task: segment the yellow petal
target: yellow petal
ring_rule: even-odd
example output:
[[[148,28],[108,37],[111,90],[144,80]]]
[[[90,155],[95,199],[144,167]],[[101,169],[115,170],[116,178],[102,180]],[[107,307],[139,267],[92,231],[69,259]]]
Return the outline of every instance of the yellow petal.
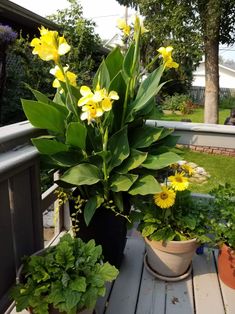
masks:
[[[103,97],[104,99],[104,94],[103,90],[98,90],[97,92],[96,90],[93,96],[93,100],[94,102],[98,102],[102,101]]]
[[[103,110],[106,111],[110,111],[112,108],[112,103],[110,99],[111,98],[106,98],[102,101],[101,105]]]
[[[56,78],[53,82],[52,86],[55,88],[59,88],[61,86],[59,80],[57,79]]]
[[[81,86],[80,91],[81,95],[83,96],[87,96],[89,94],[94,94],[90,91],[92,90],[87,86]]]
[[[116,91],[111,91],[108,96],[110,98],[114,100],[118,100],[119,98],[119,97]]]
[[[63,55],[67,53],[69,51],[70,51],[71,48],[70,45],[66,44],[68,43],[62,43],[64,44],[60,44],[58,48],[58,53],[59,55]]]
[[[80,107],[85,105],[90,102],[91,102],[92,98],[92,94],[89,94],[83,97],[78,100],[78,106]]]
[[[125,19],[118,18],[117,23],[118,28],[121,29],[122,29],[127,25]]]

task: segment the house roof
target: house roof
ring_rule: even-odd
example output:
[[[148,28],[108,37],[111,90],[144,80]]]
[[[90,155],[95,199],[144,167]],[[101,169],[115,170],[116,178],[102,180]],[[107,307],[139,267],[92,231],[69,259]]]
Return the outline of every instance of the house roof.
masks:
[[[37,33],[38,27],[42,25],[48,28],[53,29],[59,29],[58,25],[47,19],[14,3],[8,0],[0,0],[0,20],[2,24],[6,24],[10,26],[15,30],[18,31],[22,30],[23,34],[28,34],[32,36]]]

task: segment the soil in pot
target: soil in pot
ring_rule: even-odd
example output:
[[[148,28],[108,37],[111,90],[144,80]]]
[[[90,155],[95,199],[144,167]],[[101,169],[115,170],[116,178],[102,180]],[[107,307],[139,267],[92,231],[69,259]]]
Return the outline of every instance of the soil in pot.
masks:
[[[146,238],[145,239],[147,255],[147,261],[148,265],[155,273],[160,275],[159,277],[161,280],[164,276],[164,280],[175,278],[175,281],[183,279],[182,274],[190,274],[189,271],[193,256],[198,246],[196,239],[185,241],[170,241],[166,242],[158,241],[151,241]]]
[[[225,244],[223,244],[223,245],[220,249],[218,259],[218,273],[221,280],[228,286],[233,289],[235,289],[235,250],[233,250]]]

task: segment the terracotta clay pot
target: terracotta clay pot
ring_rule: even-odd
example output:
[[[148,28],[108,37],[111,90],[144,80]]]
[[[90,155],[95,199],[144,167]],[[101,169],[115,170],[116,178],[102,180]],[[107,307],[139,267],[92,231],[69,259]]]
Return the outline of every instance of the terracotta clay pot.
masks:
[[[184,274],[189,275],[191,271],[189,271],[193,256],[198,246],[198,243],[196,239],[189,240],[183,241],[169,241],[165,242],[159,241],[151,241],[146,238],[145,239],[147,255],[147,264],[155,273],[161,275],[157,278],[167,280],[167,278],[171,279],[175,279],[175,281],[185,278]]]
[[[218,273],[221,280],[228,286],[233,289],[235,289],[235,250],[233,250],[228,246],[224,243],[220,249],[218,259]]]

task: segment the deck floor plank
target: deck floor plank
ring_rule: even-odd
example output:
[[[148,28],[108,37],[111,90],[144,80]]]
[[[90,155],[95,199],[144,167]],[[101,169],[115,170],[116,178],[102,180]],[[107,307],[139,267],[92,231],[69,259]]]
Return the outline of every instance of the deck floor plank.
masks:
[[[218,278],[213,254],[205,252],[203,255],[195,255],[193,262],[193,272],[194,278],[193,278],[196,314],[203,314],[207,313],[220,314],[224,314],[225,312]]]
[[[135,313],[135,310],[137,302],[140,282],[142,274],[143,264],[143,258],[145,250],[145,245],[143,240],[138,238],[129,238],[127,242],[126,247],[124,253],[124,258],[121,266],[120,273],[114,284],[111,295],[109,300],[108,307],[105,313],[108,314],[120,314]]]
[[[137,307],[136,314],[165,314],[165,292],[166,286],[164,281],[159,281],[161,280],[155,279],[144,267],[143,272],[142,279],[140,289],[138,302]]]
[[[226,314],[234,314],[235,312],[235,290],[231,288],[224,284],[222,280],[218,277],[220,282],[221,290],[223,298]],[[217,250],[214,251],[214,252],[216,263],[218,262],[218,255],[219,251]]]
[[[194,314],[194,306],[193,293],[192,280],[192,276],[190,276],[186,279],[181,281],[175,282],[168,282],[166,285],[167,289],[166,290],[166,314]],[[206,314],[206,312],[203,313]]]

